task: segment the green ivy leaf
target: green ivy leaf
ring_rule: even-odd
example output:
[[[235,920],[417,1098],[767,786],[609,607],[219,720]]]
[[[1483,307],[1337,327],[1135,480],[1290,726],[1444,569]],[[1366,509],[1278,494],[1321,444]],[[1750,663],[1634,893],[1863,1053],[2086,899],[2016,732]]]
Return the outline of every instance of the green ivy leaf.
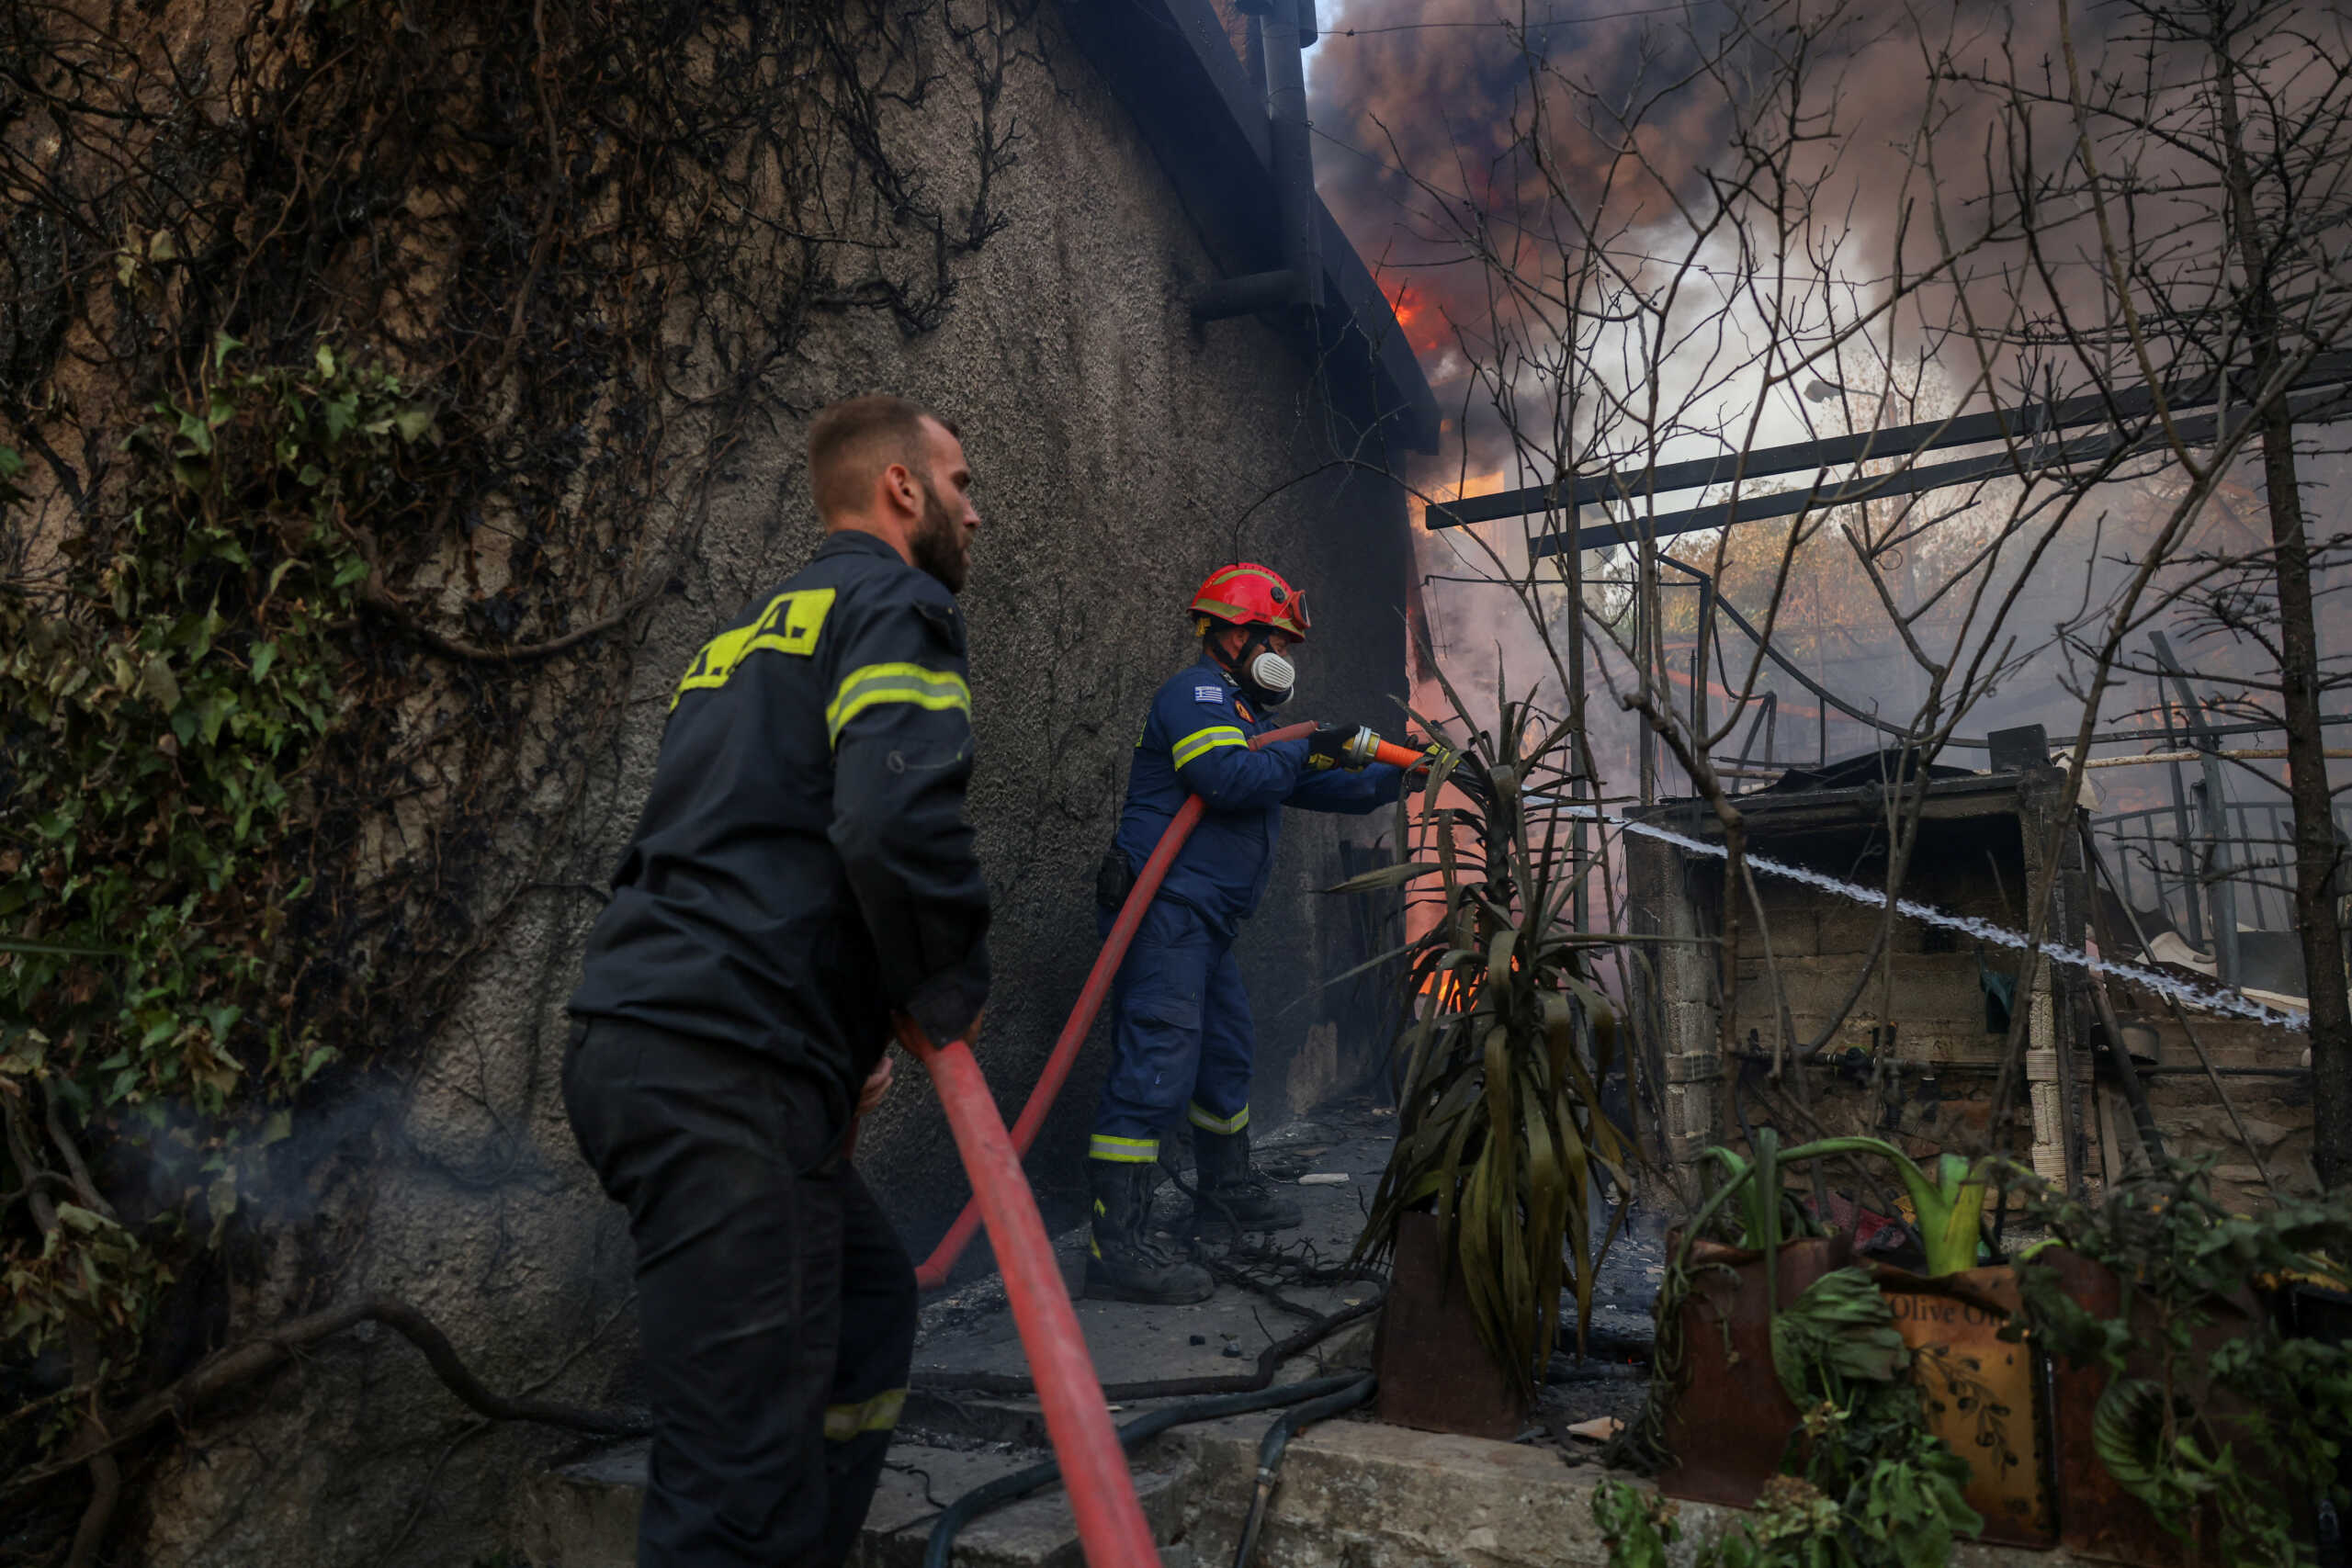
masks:
[[[180,687],[165,656],[157,654],[148,660],[141,672],[138,687],[139,694],[153,702],[168,713],[176,707],[180,701]]]
[[[214,440],[211,428],[205,420],[189,412],[183,411],[178,414],[176,432],[198,453],[209,457],[214,450]]]

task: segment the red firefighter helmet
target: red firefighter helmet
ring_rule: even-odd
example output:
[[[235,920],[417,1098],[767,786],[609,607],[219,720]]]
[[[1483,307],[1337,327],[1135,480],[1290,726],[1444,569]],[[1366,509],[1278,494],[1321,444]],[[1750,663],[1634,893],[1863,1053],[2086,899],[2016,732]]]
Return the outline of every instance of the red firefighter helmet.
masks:
[[[1209,575],[1193,596],[1189,608],[1193,614],[1236,626],[1268,626],[1303,643],[1311,625],[1304,595],[1270,568],[1252,562],[1238,562],[1220,567]]]

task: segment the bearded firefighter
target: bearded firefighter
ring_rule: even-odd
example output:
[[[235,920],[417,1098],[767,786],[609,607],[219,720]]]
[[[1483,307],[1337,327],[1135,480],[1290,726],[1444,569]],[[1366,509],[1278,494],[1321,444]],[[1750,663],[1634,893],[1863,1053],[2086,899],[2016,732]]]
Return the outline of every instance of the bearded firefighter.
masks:
[[[1206,811],[1149,906],[1114,985],[1114,1057],[1096,1116],[1089,1159],[1093,1221],[1086,1293],[1091,1298],[1182,1305],[1208,1298],[1215,1289],[1207,1270],[1159,1246],[1148,1227],[1149,1200],[1163,1133],[1189,1122],[1195,1153],[1195,1227],[1211,1234],[1283,1229],[1300,1224],[1297,1204],[1273,1195],[1250,1162],[1249,1124],[1254,1043],[1250,1010],[1232,946],[1240,924],[1255,910],[1270,876],[1284,807],[1363,815],[1396,800],[1404,773],[1386,763],[1352,766],[1344,745],[1351,726],[1250,750],[1250,738],[1276,727],[1270,715],[1291,698],[1297,674],[1290,655],[1309,635],[1306,597],[1271,568],[1242,561],[1212,571],[1190,604],[1202,657],[1159,689],[1136,745],[1122,818],[1097,881],[1098,919],[1106,934],[1142,866],[1188,795],[1201,795]]]

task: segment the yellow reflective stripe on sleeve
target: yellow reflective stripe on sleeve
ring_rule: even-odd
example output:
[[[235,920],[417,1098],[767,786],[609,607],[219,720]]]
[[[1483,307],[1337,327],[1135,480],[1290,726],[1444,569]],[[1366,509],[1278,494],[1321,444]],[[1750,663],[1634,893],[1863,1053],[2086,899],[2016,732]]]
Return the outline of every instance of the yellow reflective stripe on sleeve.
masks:
[[[970,716],[970,693],[964,678],[951,671],[935,671],[912,663],[886,663],[860,667],[842,679],[825,712],[830,740],[836,745],[842,731],[859,714],[875,705],[902,702],[935,711],[952,709]]]
[[[1209,751],[1221,747],[1247,745],[1247,739],[1240,728],[1230,726],[1213,726],[1195,732],[1176,741],[1171,748],[1174,765],[1180,768]]]
[[[893,1430],[899,1418],[908,1392],[907,1387],[892,1388],[859,1403],[829,1405],[824,1412],[823,1435],[828,1441],[845,1442],[869,1432]]]
[[[1245,1106],[1229,1117],[1218,1117],[1204,1110],[1196,1103],[1189,1103],[1187,1109],[1188,1120],[1193,1126],[1221,1134],[1238,1134],[1248,1125],[1250,1115],[1249,1108]]]
[[[834,588],[788,591],[773,598],[751,625],[725,632],[703,647],[673,694],[671,707],[688,691],[723,686],[745,657],[755,651],[775,651],[803,657],[814,655],[822,626],[837,596]]]
[[[1091,1137],[1089,1153],[1091,1158],[1125,1163],[1152,1163],[1158,1159],[1159,1143],[1158,1139],[1129,1139],[1097,1134]]]

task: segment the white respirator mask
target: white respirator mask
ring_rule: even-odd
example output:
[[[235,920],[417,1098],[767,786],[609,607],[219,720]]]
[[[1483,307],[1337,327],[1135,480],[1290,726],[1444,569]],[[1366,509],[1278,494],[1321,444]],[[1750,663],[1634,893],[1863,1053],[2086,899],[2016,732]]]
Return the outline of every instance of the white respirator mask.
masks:
[[[1246,679],[1253,686],[1261,704],[1269,707],[1279,705],[1292,696],[1296,678],[1296,670],[1293,663],[1281,654],[1263,649],[1250,660],[1246,668]]]

